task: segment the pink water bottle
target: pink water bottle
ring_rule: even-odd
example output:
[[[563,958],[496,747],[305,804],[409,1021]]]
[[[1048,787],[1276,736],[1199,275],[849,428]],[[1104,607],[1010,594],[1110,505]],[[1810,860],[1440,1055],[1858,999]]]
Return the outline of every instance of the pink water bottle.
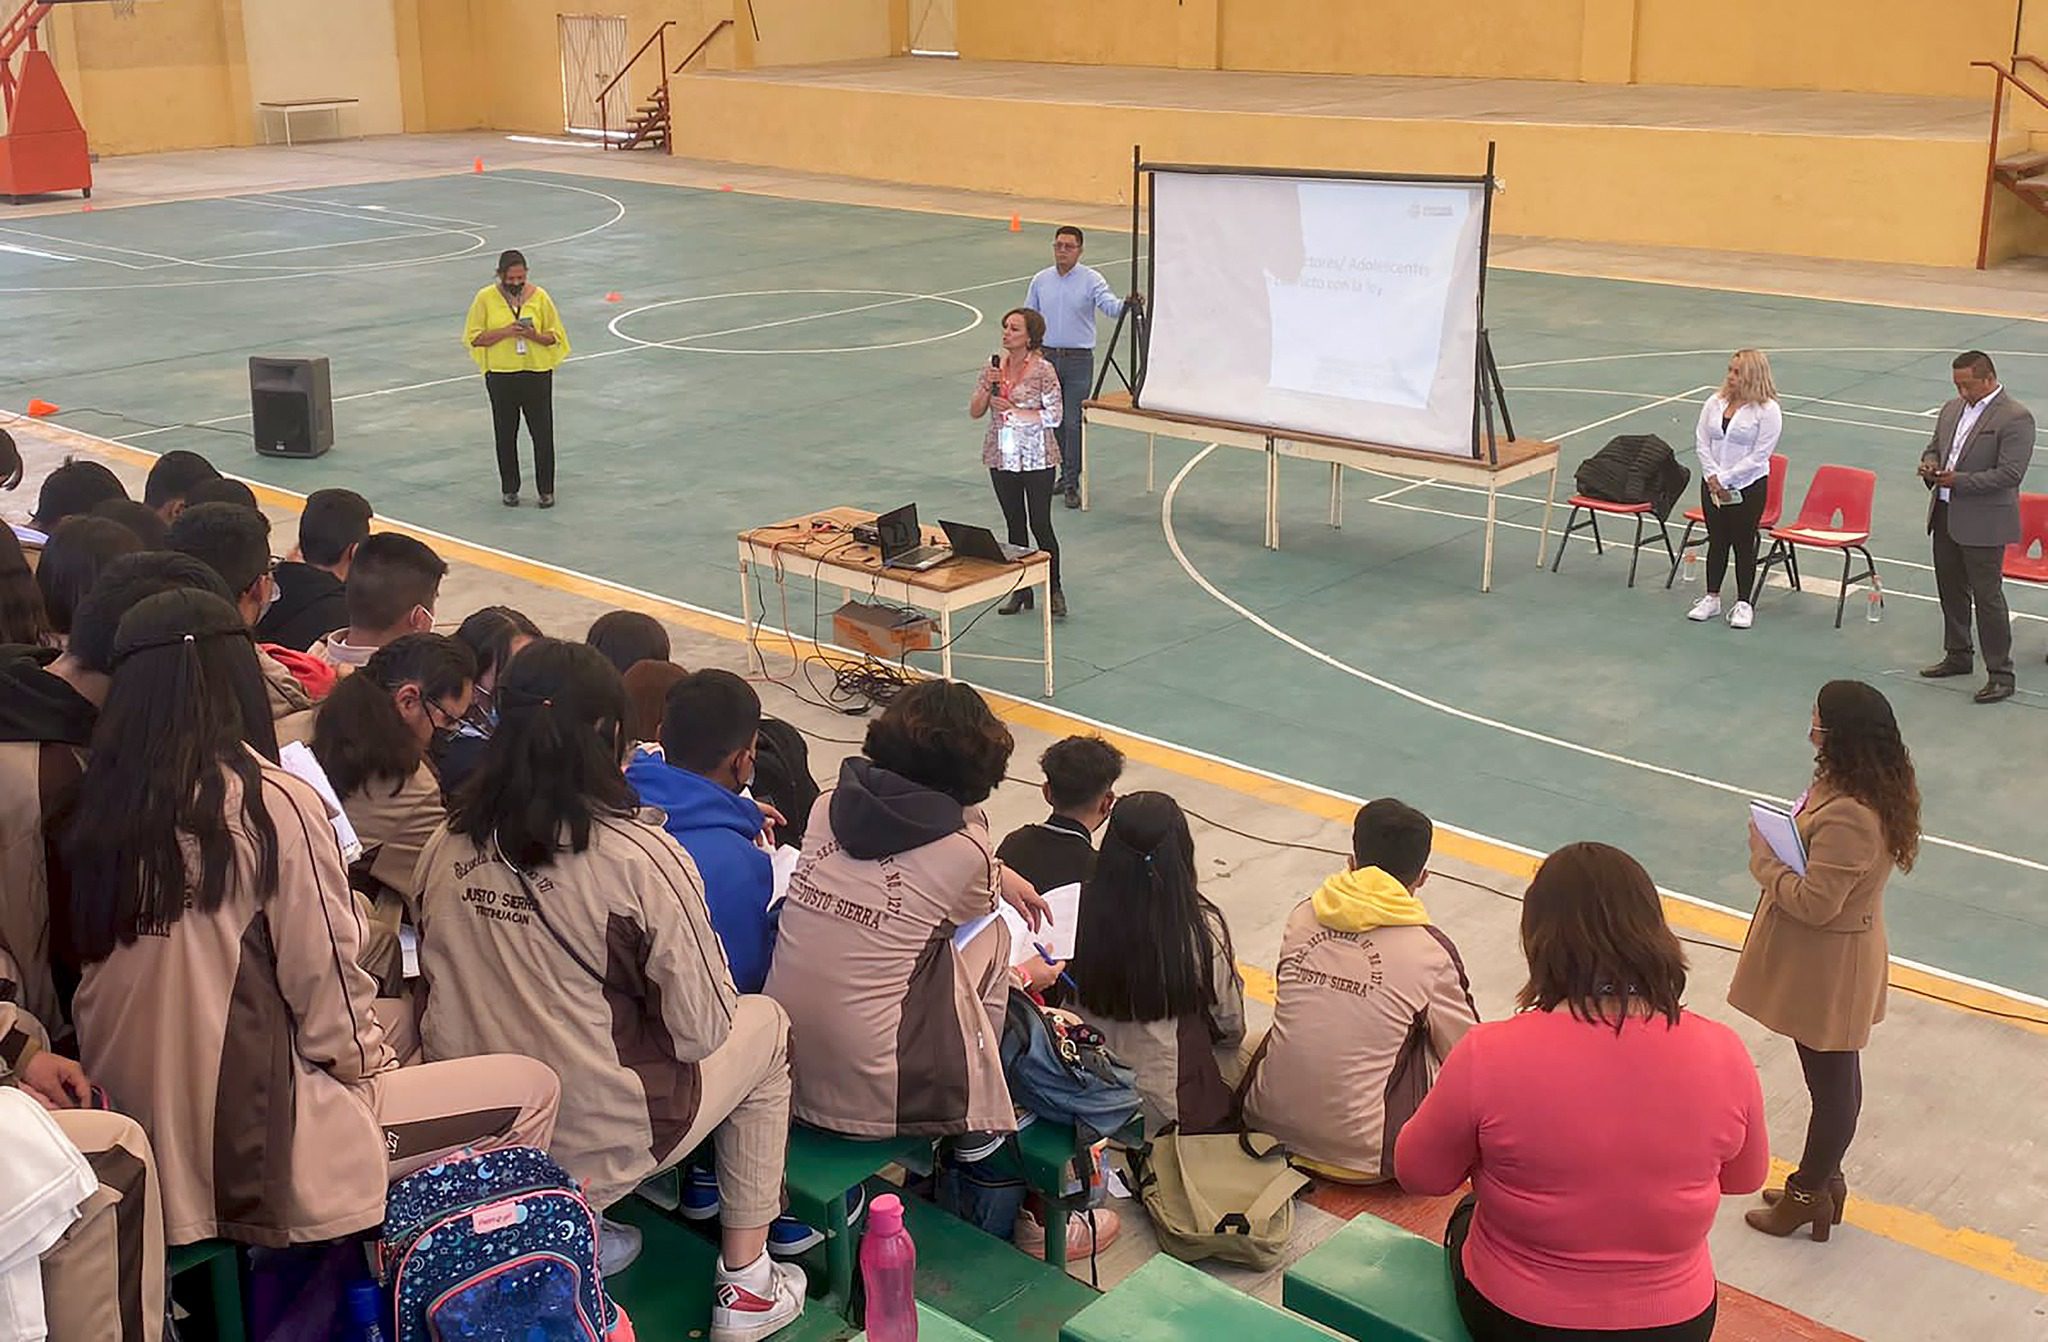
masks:
[[[904,1208],[898,1195],[886,1194],[874,1198],[868,1210],[866,1231],[859,1255],[866,1297],[865,1328],[869,1342],[915,1342],[918,1332],[915,1293],[916,1248],[904,1224]]]

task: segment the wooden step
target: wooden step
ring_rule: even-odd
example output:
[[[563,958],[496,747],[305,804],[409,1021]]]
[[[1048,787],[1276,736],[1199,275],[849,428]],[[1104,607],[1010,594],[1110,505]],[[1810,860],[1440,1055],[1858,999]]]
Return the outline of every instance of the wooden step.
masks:
[[[2020,178],[2010,184],[2013,190],[2025,196],[2036,197],[2048,196],[2048,173]]]
[[[2031,177],[2048,167],[2048,151],[2033,151],[1998,160],[1995,166],[1998,173],[2016,180]]]

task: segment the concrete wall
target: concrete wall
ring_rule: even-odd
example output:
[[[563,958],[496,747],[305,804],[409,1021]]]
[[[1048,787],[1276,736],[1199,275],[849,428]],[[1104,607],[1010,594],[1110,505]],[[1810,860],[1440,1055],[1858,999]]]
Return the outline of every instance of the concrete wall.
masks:
[[[132,18],[117,17],[109,5],[59,5],[44,29],[62,79],[87,128],[94,152],[117,154],[247,143],[256,133],[245,52],[242,0],[142,0]]]
[[[257,102],[317,98],[357,98],[359,106],[342,116],[346,131],[367,135],[396,134],[404,129],[396,28],[391,0],[240,0],[251,98]]]

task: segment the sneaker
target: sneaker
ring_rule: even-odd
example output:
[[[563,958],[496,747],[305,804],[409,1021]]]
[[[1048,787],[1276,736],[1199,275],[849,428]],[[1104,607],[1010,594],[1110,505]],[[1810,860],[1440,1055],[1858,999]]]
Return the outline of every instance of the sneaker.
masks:
[[[1106,1248],[1120,1236],[1121,1219],[1115,1210],[1104,1207],[1069,1213],[1067,1247],[1068,1261],[1094,1255]],[[1045,1257],[1046,1234],[1037,1216],[1027,1210],[1020,1213],[1013,1234],[1013,1242],[1020,1251],[1041,1259]]]
[[[952,1157],[956,1163],[968,1165],[977,1164],[990,1158],[1000,1150],[1008,1135],[1004,1133],[966,1133],[953,1139]]]
[[[598,1253],[600,1275],[608,1278],[626,1270],[639,1256],[643,1246],[643,1234],[638,1228],[600,1217]]]
[[[709,1333],[710,1342],[758,1342],[795,1321],[803,1312],[807,1278],[801,1269],[793,1265],[775,1262],[765,1257],[750,1267],[736,1272],[726,1267],[721,1258],[715,1274],[714,1305]]]
[[[1695,622],[1711,621],[1722,613],[1722,603],[1718,594],[1709,593],[1700,598],[1688,611],[1687,618]]]
[[[721,1209],[720,1191],[716,1174],[713,1170],[693,1167],[684,1172],[679,1211],[686,1220],[701,1221],[716,1219]]]
[[[824,1232],[793,1217],[778,1217],[771,1225],[768,1236],[768,1253],[778,1259],[795,1259],[826,1241]],[[858,1226],[867,1209],[867,1191],[864,1186],[850,1190],[846,1197],[847,1223],[850,1228]]]
[[[1754,620],[1754,613],[1751,604],[1745,601],[1737,601],[1730,611],[1727,622],[1730,628],[1740,630],[1752,628]]]

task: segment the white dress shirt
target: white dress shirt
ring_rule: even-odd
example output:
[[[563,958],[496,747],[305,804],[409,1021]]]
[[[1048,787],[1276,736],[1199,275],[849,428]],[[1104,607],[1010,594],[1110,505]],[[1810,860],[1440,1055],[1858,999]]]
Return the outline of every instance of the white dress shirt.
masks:
[[[1776,400],[1738,406],[1724,428],[1723,420],[1728,408],[1719,392],[1707,399],[1696,428],[1696,452],[1702,479],[1715,476],[1725,490],[1743,490],[1769,475],[1770,462],[1782,432],[1782,414]]]
[[[1973,405],[1966,404],[1961,413],[1944,466],[1945,471],[1954,471],[1961,455],[1986,409],[2002,392],[2002,384]],[[1951,490],[1944,486],[1937,491],[1940,501],[1949,501]]]

